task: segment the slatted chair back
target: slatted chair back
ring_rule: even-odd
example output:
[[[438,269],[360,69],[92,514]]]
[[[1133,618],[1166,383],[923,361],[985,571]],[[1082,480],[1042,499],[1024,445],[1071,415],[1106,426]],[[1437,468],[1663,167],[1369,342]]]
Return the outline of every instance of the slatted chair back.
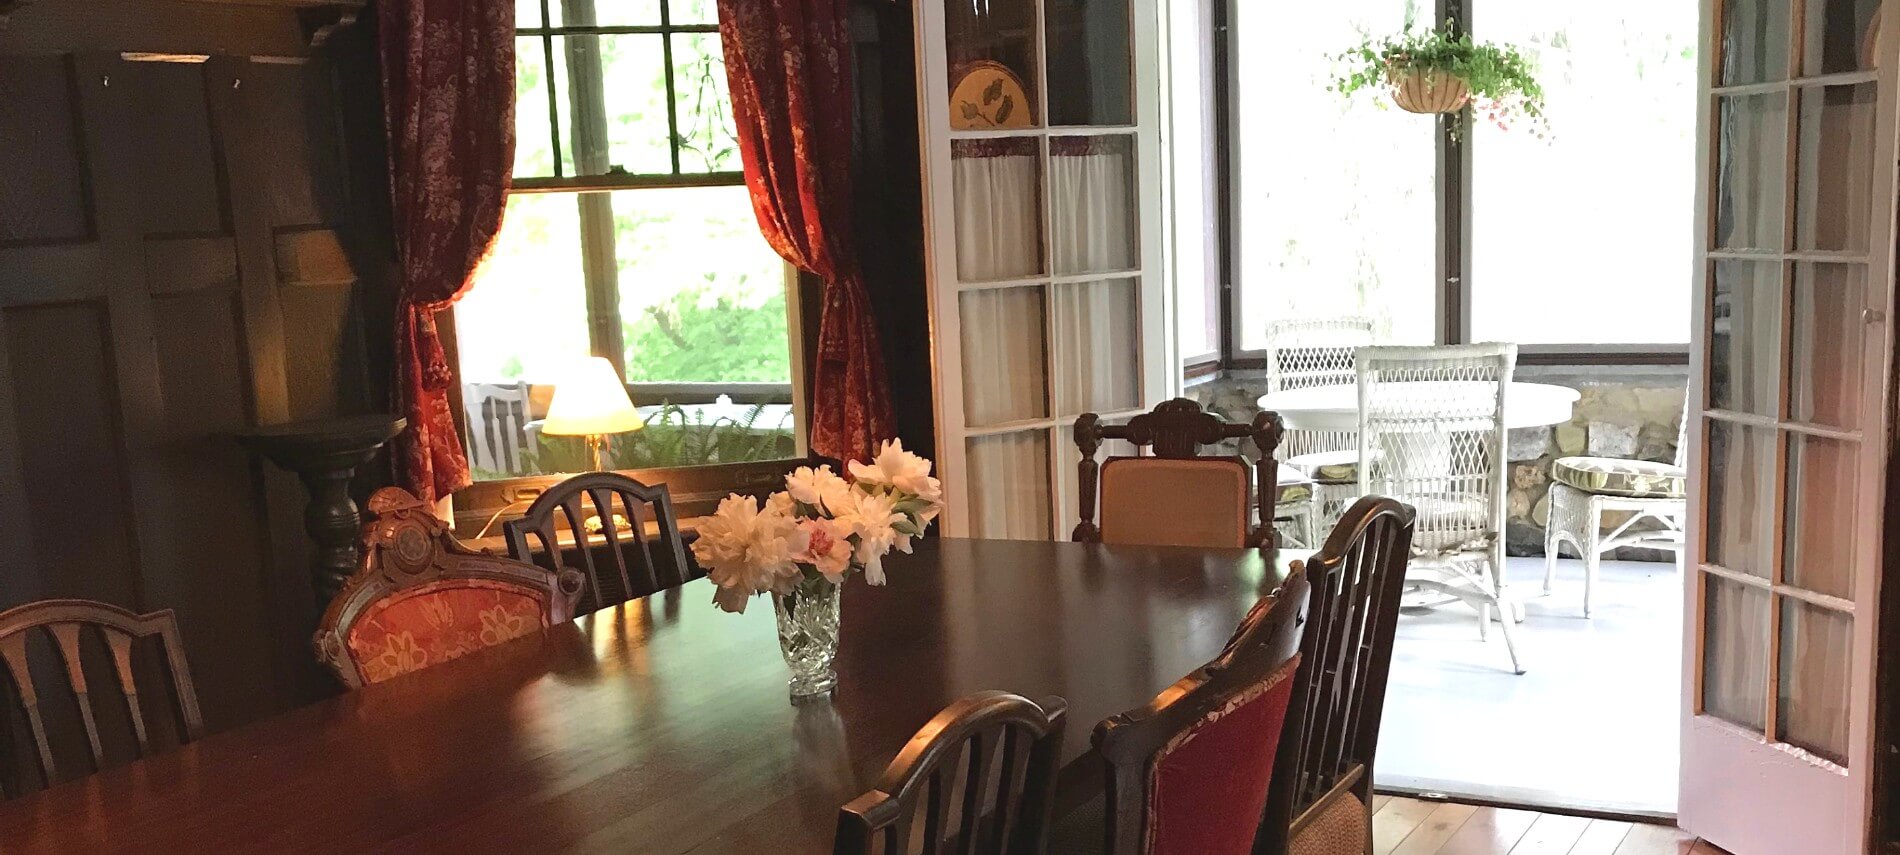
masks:
[[[1098,414],[1086,413],[1077,419],[1073,432],[1081,458],[1078,471],[1080,519],[1071,536],[1077,542],[1271,548],[1274,544],[1273,521],[1279,469],[1273,456],[1284,431],[1277,413],[1259,412],[1249,424],[1228,423],[1189,399],[1173,399],[1120,425],[1102,423]],[[1234,454],[1200,454],[1203,448],[1242,438],[1253,440],[1258,452],[1251,483],[1246,459]],[[1138,456],[1095,460],[1103,440],[1123,440],[1148,453]],[[1096,505],[1099,490],[1102,507],[1098,523]],[[1260,524],[1254,523],[1256,491]]]
[[[525,468],[526,432],[531,413],[528,385],[524,383],[493,384],[487,383],[469,383],[464,386],[464,403],[468,424],[468,453],[472,467],[510,474],[521,474]]]
[[[680,585],[696,576],[686,558],[684,542],[666,484],[649,485],[615,472],[593,472],[570,477],[541,494],[520,518],[503,524],[509,556],[554,571],[564,566],[577,566],[587,581],[578,607],[582,614]],[[570,537],[571,547],[561,544],[563,531]]]
[[[52,642],[66,679],[66,689],[76,701],[95,772],[107,764],[107,752],[94,706],[93,682],[89,680],[82,655],[82,637],[96,632],[109,650],[116,690],[126,703],[126,714],[140,758],[154,753],[154,743],[140,689],[136,675],[134,647],[141,639],[154,638],[162,651],[164,676],[171,684],[165,688],[173,730],[180,741],[197,740],[203,733],[202,719],[173,611],[166,610],[140,615],[110,604],[76,599],[56,599],[29,603],[0,613],[0,653],[34,741],[40,782],[47,787],[59,779],[55,753],[48,735],[40,687],[36,685],[29,666],[28,640],[35,631],[43,631]],[[9,768],[6,781],[17,782],[24,776]]]
[[[834,848],[836,855],[908,855],[921,834],[921,855],[945,855],[953,852],[1004,855],[1039,855],[1046,846],[1061,748],[1066,702],[1054,696],[1037,703],[1013,694],[992,691],[975,694],[951,704],[920,729],[882,775],[876,787],[841,808]]]
[[[1291,817],[1289,834],[1294,852],[1369,851],[1373,767],[1413,529],[1413,510],[1389,498],[1363,496],[1346,511],[1317,554],[1303,564],[1311,590],[1308,620],[1301,643],[1302,664],[1294,694],[1300,703],[1288,716],[1283,737],[1293,748],[1282,755],[1275,776],[1276,814]],[[1334,848],[1305,845],[1311,840],[1328,840]]]
[[[431,507],[398,487],[379,489],[368,502],[372,519],[364,527],[361,564],[322,616],[314,641],[318,657],[350,688],[388,680],[570,620],[584,582],[579,572],[569,569],[553,574],[533,565],[468,548],[457,541]]]
[[[1297,567],[1274,594],[1255,603],[1220,655],[1174,684],[1145,706],[1111,717],[1096,726],[1092,742],[1108,766],[1105,794],[1107,854],[1112,855],[1188,855],[1192,853],[1281,852],[1287,817],[1269,811],[1279,754],[1299,748],[1284,741],[1283,723],[1288,711],[1301,705],[1296,695],[1301,628],[1307,621],[1309,588],[1304,572]]]

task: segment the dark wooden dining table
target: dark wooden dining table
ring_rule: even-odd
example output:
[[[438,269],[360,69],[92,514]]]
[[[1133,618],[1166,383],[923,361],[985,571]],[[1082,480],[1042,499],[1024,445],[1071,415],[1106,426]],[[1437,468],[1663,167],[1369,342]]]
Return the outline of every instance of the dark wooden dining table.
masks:
[[[703,579],[432,668],[204,739],[179,749],[0,804],[0,852],[407,852],[829,853],[839,806],[868,789],[907,739],[946,703],[976,690],[1003,689],[1036,698],[1060,694],[1069,704],[1063,789],[1073,797],[1099,781],[1100,761],[1088,755],[1090,730],[1099,719],[1141,704],[1218,652],[1251,603],[1276,586],[1281,570],[1259,551],[1123,547],[1019,541],[933,539],[887,561],[889,586],[846,585],[836,692],[824,699],[790,702],[769,600],[757,598],[743,615],[719,613]]]

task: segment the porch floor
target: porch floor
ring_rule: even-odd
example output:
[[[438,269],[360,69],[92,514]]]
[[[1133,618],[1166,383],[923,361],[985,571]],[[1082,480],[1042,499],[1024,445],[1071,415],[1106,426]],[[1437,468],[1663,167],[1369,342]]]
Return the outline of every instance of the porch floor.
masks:
[[[1513,594],[1525,602],[1526,620],[1518,626],[1519,652],[1528,673],[1513,675],[1500,630],[1494,623],[1488,641],[1479,640],[1475,611],[1460,603],[1406,611],[1400,619],[1376,766],[1376,783],[1381,790],[1438,793],[1530,806],[1665,817],[1675,812],[1678,766],[1682,585],[1673,563],[1603,562],[1592,619],[1582,617],[1583,562],[1560,560],[1554,594],[1541,596],[1543,558],[1511,558],[1507,576]]]

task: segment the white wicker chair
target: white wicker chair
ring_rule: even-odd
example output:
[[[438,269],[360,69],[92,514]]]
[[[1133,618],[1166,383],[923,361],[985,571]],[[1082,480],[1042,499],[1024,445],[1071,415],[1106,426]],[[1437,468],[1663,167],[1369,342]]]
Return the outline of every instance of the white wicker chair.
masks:
[[[1354,350],[1375,343],[1378,323],[1367,317],[1291,318],[1269,322],[1266,329],[1267,391],[1271,393],[1285,390],[1355,383]],[[1303,524],[1308,531],[1328,532],[1337,522],[1346,505],[1359,495],[1357,488],[1358,439],[1353,432],[1287,430],[1277,457],[1315,482],[1312,519]]]
[[[1478,344],[1440,347],[1366,347],[1356,352],[1359,404],[1360,491],[1366,495],[1388,495],[1415,508],[1417,515],[1412,558],[1407,571],[1407,588],[1437,592],[1472,605],[1478,611],[1480,636],[1486,638],[1494,609],[1500,613],[1505,643],[1515,672],[1525,672],[1514,638],[1515,609],[1505,597],[1505,449],[1504,395],[1514,371],[1516,345]]]
[[[1685,553],[1686,485],[1686,437],[1689,418],[1685,408],[1673,465],[1592,457],[1565,457],[1553,462],[1554,478],[1547,493],[1549,514],[1545,541],[1546,569],[1543,592],[1550,595],[1561,543],[1568,541],[1585,563],[1584,616],[1592,616],[1592,598],[1602,555],[1625,545],[1674,551],[1679,568]],[[1606,535],[1601,528],[1605,513],[1614,511],[1628,512],[1632,515]],[[1637,529],[1638,523],[1653,519],[1661,527]]]

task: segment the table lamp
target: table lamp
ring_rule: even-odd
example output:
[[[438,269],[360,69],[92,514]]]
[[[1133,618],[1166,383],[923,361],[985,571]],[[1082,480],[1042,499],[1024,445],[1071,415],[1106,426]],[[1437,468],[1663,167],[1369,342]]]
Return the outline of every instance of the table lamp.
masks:
[[[588,357],[578,362],[565,377],[555,384],[555,391],[542,427],[543,434],[561,436],[586,436],[595,471],[605,471],[604,450],[606,435],[635,431],[645,427],[612,364],[604,357]]]

